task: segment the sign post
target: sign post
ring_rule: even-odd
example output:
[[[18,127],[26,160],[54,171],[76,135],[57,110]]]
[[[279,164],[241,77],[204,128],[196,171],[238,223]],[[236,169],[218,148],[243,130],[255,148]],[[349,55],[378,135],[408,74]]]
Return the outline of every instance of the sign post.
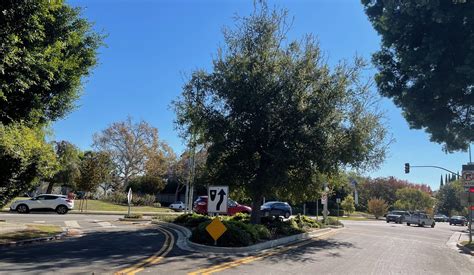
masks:
[[[472,213],[472,209],[474,209],[473,205],[473,199],[471,198],[471,194],[474,193],[474,166],[470,163],[466,165],[462,165],[462,180],[464,187],[465,191],[469,192],[467,196],[468,198],[469,220],[469,243],[472,243],[472,221],[473,217]]]
[[[132,192],[131,188],[129,188],[128,195],[127,194],[128,208],[128,216],[130,216],[131,208],[132,196]]]
[[[340,214],[339,209],[339,205],[341,201],[341,199],[340,198],[336,198],[337,208],[337,219],[339,219]]]

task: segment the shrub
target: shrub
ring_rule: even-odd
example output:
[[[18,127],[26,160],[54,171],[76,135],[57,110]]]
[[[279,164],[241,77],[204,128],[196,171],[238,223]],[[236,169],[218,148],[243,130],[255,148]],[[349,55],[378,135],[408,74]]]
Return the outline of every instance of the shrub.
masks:
[[[237,213],[237,214],[233,216],[228,220],[239,221],[246,222],[246,223],[250,222],[250,215],[246,213]]]
[[[152,206],[159,208],[161,207],[161,203],[157,202],[156,202],[152,204],[154,205]]]
[[[258,234],[260,240],[266,240],[271,239],[271,234],[269,230],[264,225],[258,224],[254,226]]]
[[[331,217],[327,217],[327,225],[336,226],[340,226],[343,224],[340,221],[335,218]],[[326,224],[326,222],[323,218],[323,224]]]
[[[210,217],[198,214],[192,213],[194,214],[183,214],[177,217],[174,222],[180,224],[184,225],[184,226],[192,228],[196,227],[202,223],[205,222],[210,221]]]
[[[302,233],[305,231],[298,227],[298,225],[294,219],[283,221],[279,219],[276,219],[272,220],[267,220],[266,224],[265,225],[269,230],[270,231],[273,238],[275,238],[281,236],[287,236]]]
[[[315,220],[307,216],[298,214],[294,219],[298,227],[299,228],[306,231],[310,228],[320,228],[320,224]]]
[[[131,213],[129,216],[128,214],[124,216],[125,218],[132,219],[142,219],[143,217],[143,215],[141,214],[135,213]]]
[[[384,199],[373,198],[368,201],[368,212],[374,215],[376,219],[377,219],[385,214],[388,210],[388,206]]]
[[[261,225],[259,226],[254,225],[245,223],[241,221],[224,220],[223,223],[227,229],[225,233],[217,240],[217,246],[238,247],[251,245],[255,243],[261,239],[260,236],[266,237],[270,236],[269,231],[265,232],[265,227]],[[209,245],[214,245],[214,241],[206,230],[207,225],[209,225],[211,221],[209,219],[208,221],[201,223],[193,229],[191,239],[194,242]]]
[[[176,222],[174,221],[178,218],[176,216],[172,215],[156,215],[152,217],[153,220],[157,220],[165,222]]]
[[[349,214],[353,213],[355,211],[354,198],[351,196],[353,195],[349,195],[342,201],[341,206],[346,213]]]

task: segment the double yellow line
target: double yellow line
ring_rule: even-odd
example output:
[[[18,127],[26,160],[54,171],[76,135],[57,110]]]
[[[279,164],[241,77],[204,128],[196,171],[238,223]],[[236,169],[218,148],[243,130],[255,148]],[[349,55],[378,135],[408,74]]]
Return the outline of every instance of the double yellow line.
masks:
[[[270,251],[261,253],[257,255],[245,257],[237,260],[225,263],[208,268],[204,268],[187,274],[189,275],[205,275],[215,273],[241,265],[265,258],[291,250],[297,248],[301,247],[315,241],[315,240],[320,239],[326,238],[330,236],[335,234],[336,232],[330,233],[323,236],[299,242],[292,245],[274,249]]]
[[[171,251],[174,245],[175,239],[172,233],[161,227],[156,228],[165,235],[165,240],[161,249],[150,257],[139,262],[132,266],[114,273],[117,275],[122,274],[133,275],[145,269],[146,268],[158,263],[160,261]]]

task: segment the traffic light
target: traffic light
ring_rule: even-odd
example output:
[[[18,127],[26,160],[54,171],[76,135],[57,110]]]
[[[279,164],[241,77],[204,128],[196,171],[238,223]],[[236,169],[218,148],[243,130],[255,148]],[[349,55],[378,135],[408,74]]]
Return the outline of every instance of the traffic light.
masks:
[[[410,171],[410,164],[409,163],[405,163],[405,172],[407,175]]]

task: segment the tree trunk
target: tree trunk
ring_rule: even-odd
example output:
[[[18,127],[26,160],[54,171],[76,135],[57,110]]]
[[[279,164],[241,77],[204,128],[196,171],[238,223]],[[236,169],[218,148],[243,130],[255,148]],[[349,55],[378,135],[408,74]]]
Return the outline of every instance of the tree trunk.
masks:
[[[263,196],[262,195],[252,196],[252,202],[251,207],[252,205],[252,210],[251,214],[250,221],[252,224],[260,224],[261,222],[261,215],[260,208],[263,198]]]
[[[48,185],[46,192],[47,194],[51,194],[52,192],[52,190],[54,186],[54,182],[49,182]]]

